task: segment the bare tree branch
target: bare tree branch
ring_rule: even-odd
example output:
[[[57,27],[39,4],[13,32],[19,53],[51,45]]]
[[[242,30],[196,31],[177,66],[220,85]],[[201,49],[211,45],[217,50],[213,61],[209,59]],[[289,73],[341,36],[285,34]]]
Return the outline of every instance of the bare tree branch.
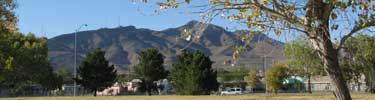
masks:
[[[346,40],[354,34],[364,29],[366,29],[370,27],[375,26],[375,20],[373,20],[368,22],[367,22],[361,25],[362,24],[358,24],[355,26],[354,27],[352,30],[345,35],[343,37],[340,41],[340,43],[336,49],[339,50],[343,47],[342,46]]]

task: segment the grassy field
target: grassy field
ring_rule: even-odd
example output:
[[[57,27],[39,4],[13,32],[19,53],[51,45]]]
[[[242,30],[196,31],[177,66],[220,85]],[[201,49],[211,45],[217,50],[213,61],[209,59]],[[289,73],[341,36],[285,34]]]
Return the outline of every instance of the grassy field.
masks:
[[[6,98],[0,98],[0,100],[334,100],[334,96],[332,95],[314,93],[316,94],[288,94],[268,95],[261,94],[253,95],[232,96],[101,96],[95,97],[89,96],[69,97],[26,97]],[[354,100],[375,100],[375,95],[373,94],[353,94],[352,96]]]

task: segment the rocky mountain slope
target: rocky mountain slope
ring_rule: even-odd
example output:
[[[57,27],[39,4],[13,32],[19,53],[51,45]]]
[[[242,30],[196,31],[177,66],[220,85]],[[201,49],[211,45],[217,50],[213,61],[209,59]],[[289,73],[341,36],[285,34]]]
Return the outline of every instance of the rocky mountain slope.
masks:
[[[162,31],[158,31],[131,26],[112,28],[104,28],[96,30],[77,32],[77,55],[78,63],[84,57],[86,53],[95,48],[101,48],[106,51],[106,57],[110,62],[111,64],[115,64],[120,73],[124,73],[135,64],[137,63],[137,54],[142,50],[148,48],[155,48],[160,50],[165,57],[166,67],[169,68],[171,64],[175,59],[176,54],[182,49],[185,48],[190,51],[193,50],[200,50],[211,57],[214,62],[214,68],[227,68],[248,67],[261,68],[265,65],[269,67],[273,62],[284,61],[285,57],[283,55],[282,47],[283,43],[268,37],[262,33],[255,36],[251,43],[251,47],[246,50],[246,52],[242,53],[240,59],[236,61],[231,60],[232,58],[232,50],[234,46],[244,44],[238,39],[238,35],[246,31],[237,31],[233,32],[227,31],[223,28],[215,25],[202,23],[197,21],[191,21],[186,24],[176,28],[170,28]],[[48,40],[49,58],[52,65],[56,70],[57,68],[64,67],[72,71],[74,62],[74,34],[70,33],[71,34],[66,34],[55,37]],[[176,37],[180,35],[185,29],[190,31],[195,36],[199,35],[199,40],[191,42],[181,39],[176,40]],[[267,58],[263,56],[267,54]],[[223,64],[225,60],[227,63]],[[231,65],[235,62],[234,66]]]

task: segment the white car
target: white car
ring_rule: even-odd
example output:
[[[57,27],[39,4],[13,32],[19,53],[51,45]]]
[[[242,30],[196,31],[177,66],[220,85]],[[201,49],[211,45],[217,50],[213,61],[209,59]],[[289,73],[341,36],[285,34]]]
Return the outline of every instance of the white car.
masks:
[[[242,95],[243,93],[242,89],[240,88],[230,88],[226,90],[221,92],[220,94],[223,95]]]

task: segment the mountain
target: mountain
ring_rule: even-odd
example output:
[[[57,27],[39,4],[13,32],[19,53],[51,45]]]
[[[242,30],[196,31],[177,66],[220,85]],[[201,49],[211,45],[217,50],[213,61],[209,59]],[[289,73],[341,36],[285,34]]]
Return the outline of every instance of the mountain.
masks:
[[[196,21],[191,21],[186,24],[176,28],[170,28],[162,31],[158,31],[131,26],[112,28],[103,28],[96,30],[85,31],[77,32],[77,66],[86,53],[95,48],[101,48],[106,51],[106,57],[110,62],[116,66],[120,73],[124,73],[135,64],[137,63],[138,54],[141,50],[149,48],[157,48],[165,57],[166,67],[169,68],[171,64],[176,59],[175,55],[179,53],[180,49],[185,49],[189,51],[196,50],[200,50],[207,55],[209,55],[214,62],[214,68],[227,68],[245,67],[262,68],[265,64],[267,68],[272,65],[272,63],[285,60],[282,49],[283,43],[273,39],[264,34],[259,34],[255,35],[249,47],[241,55],[239,60],[231,61],[232,57],[232,47],[245,44],[238,39],[239,35],[249,31],[241,30],[232,32],[228,31],[221,27],[216,25],[203,23]],[[55,38],[48,39],[49,59],[54,69],[64,67],[72,71],[74,62],[74,33],[70,33],[54,37]],[[192,39],[195,41],[187,41],[184,39],[175,39],[185,30],[189,30],[195,38],[200,38],[198,39]],[[235,66],[233,67],[230,65],[235,61]],[[267,58],[262,56],[267,55]]]

